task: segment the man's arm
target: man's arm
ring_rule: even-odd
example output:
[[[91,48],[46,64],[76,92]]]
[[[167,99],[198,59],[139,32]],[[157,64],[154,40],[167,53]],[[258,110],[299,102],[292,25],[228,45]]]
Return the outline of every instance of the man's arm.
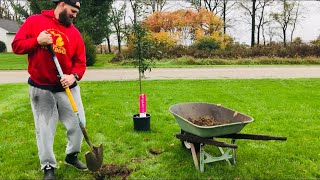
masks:
[[[77,76],[77,80],[81,80],[85,72],[86,68],[86,52],[83,40],[81,38],[77,44],[77,48],[76,52],[72,58],[73,63],[73,67],[71,73],[72,71],[72,75]]]
[[[32,27],[32,23],[36,23],[37,22],[32,22],[31,18],[28,18],[18,31],[12,43],[12,49],[14,53],[19,54],[27,54],[37,48],[39,45],[44,46],[50,44],[52,44],[52,39],[51,34],[45,31],[43,31],[39,34],[35,35],[35,34],[31,32],[33,28]]]

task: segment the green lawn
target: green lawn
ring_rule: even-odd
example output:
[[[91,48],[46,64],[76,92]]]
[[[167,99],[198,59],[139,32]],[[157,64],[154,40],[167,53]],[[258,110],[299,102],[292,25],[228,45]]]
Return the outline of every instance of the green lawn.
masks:
[[[196,59],[192,57],[183,57],[171,59],[154,60],[154,68],[171,68],[190,67],[188,68],[199,67],[227,66],[234,65],[232,66],[265,65],[320,65],[320,59],[315,57],[297,58],[276,58],[263,57],[257,58],[225,59],[214,58],[210,59]],[[27,69],[27,55],[18,55],[11,53],[0,53],[0,70],[16,70]],[[134,68],[134,65],[132,64],[132,60],[129,59],[118,62],[115,63],[111,61],[114,56],[113,54],[97,54],[95,65],[86,67],[89,69],[114,68]]]
[[[133,170],[128,179],[320,179],[320,135],[320,117],[320,79],[276,79],[272,80],[266,79],[264,80],[199,80],[143,81],[143,87],[147,95],[148,111],[151,115],[151,132],[137,132],[133,131],[132,115],[138,112],[138,104],[139,86],[137,81],[81,82],[82,96],[86,112],[87,124],[87,130],[91,139],[94,144],[102,143],[104,147],[104,163],[123,165]],[[173,136],[181,130],[173,117],[168,110],[171,105],[182,102],[206,102],[220,104],[253,117],[255,121],[247,125],[241,132],[246,133],[285,136],[289,139],[285,142],[277,141],[261,141],[237,140],[237,162],[236,166],[230,166],[224,161],[206,164],[204,173],[196,172],[190,152],[183,148],[178,140]],[[39,168],[33,120],[28,97],[28,86],[24,84],[9,84],[0,86],[0,143],[0,179],[41,179],[43,175]],[[93,179],[94,175],[90,172],[80,172],[63,164],[66,139],[64,130],[60,122],[56,134],[54,149],[59,166],[57,173],[57,179]],[[206,150],[213,155],[218,155],[216,147],[210,146],[205,146]],[[90,149],[84,141],[80,158],[84,159],[84,153]],[[153,155],[147,151],[152,148],[163,152],[158,155]]]
[[[0,53],[0,70],[16,70],[27,69],[27,55],[16,55],[12,53]]]

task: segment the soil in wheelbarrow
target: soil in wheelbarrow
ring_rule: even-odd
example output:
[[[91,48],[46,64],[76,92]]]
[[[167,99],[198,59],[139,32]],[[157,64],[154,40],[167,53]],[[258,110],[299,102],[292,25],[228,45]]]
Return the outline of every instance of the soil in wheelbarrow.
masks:
[[[192,123],[200,126],[214,126],[218,125],[227,124],[231,122],[232,121],[220,121],[214,120],[216,119],[212,116],[202,116],[204,117],[194,118],[189,117],[187,120]]]
[[[120,178],[124,180],[129,176],[132,171],[132,170],[129,169],[125,167],[117,165],[111,164],[104,164],[98,171],[94,173],[94,176],[96,180],[111,179],[118,179]]]

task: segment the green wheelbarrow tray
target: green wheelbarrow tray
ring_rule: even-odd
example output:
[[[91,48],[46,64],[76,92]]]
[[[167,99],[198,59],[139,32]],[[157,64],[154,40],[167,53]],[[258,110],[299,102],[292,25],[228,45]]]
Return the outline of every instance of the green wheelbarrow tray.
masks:
[[[168,109],[174,116],[181,129],[186,132],[196,135],[200,137],[214,137],[226,135],[233,134],[240,132],[247,124],[255,120],[251,117],[246,115],[225,107],[220,105],[209,103],[195,102],[190,103],[182,103],[173,105]],[[196,119],[201,118],[207,116],[213,117],[215,122],[219,122],[219,125],[209,126],[200,126],[193,123],[187,119]]]

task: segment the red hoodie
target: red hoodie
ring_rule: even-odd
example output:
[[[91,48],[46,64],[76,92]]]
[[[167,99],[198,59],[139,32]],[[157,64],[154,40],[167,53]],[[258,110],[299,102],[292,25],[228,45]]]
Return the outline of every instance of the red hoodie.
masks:
[[[69,28],[64,26],[54,17],[54,10],[44,10],[39,14],[30,16],[22,25],[16,35],[12,43],[13,52],[17,54],[28,54],[28,71],[32,80],[39,85],[60,86],[60,79],[57,77],[58,73],[53,60],[46,46],[40,46],[37,41],[37,38],[40,33],[45,30],[52,34],[53,42],[53,48],[58,59],[61,67],[64,74],[72,74],[77,73],[80,81],[86,69],[86,58],[85,47],[80,33],[72,24]]]

